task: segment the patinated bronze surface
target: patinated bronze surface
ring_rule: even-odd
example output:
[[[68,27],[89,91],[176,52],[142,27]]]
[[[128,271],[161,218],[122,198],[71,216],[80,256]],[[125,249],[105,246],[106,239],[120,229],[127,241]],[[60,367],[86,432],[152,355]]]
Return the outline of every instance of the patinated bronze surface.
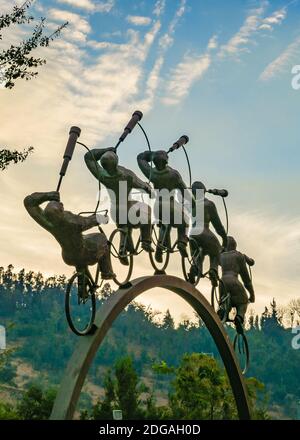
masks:
[[[153,185],[155,190],[161,190],[165,189],[171,192],[177,190],[181,193],[182,199],[184,196],[184,192],[187,188],[179,172],[171,168],[168,164],[168,155],[166,151],[160,150],[154,152],[146,151],[137,155],[137,161],[140,169]],[[177,228],[178,242],[178,248],[182,256],[187,256],[185,248],[187,244],[188,239],[186,235],[186,229],[188,225],[185,219],[183,207],[173,199],[172,199],[170,204],[169,199],[167,200],[170,211],[170,221],[168,225],[161,223],[158,245],[156,251],[156,257],[157,261],[162,261],[162,248],[159,244],[165,245],[170,242],[169,233],[165,234],[165,228],[172,226]],[[164,203],[163,197],[159,197],[156,203],[160,204],[157,210],[159,214],[159,220],[163,219],[161,215]],[[178,224],[174,222],[175,214],[175,210],[181,210],[182,223]],[[153,161],[154,166],[152,168],[149,162]],[[162,239],[165,235],[165,240]]]
[[[195,198],[197,197],[197,189],[203,191],[204,197],[203,201],[204,205],[204,218],[203,231],[199,234],[190,236],[191,240],[190,243],[192,252],[196,251],[195,245],[202,249],[196,265],[192,265],[190,274],[191,282],[194,278],[198,273],[202,274],[204,257],[208,255],[210,260],[210,270],[217,272],[220,261],[220,253],[222,249],[217,237],[210,229],[211,224],[222,239],[222,246],[225,248],[227,244],[227,237],[225,229],[221,221],[214,203],[205,197],[206,189],[205,185],[201,182],[197,181],[192,184],[192,191]],[[195,205],[193,205],[193,216],[196,216]],[[215,275],[211,272],[211,278]]]
[[[95,214],[88,217],[83,217],[64,210],[64,205],[60,201],[60,197],[58,192],[36,192],[24,198],[24,204],[26,209],[32,218],[41,226],[53,235],[60,245],[62,250],[62,258],[67,265],[75,266],[78,271],[82,271],[86,266],[95,264],[99,262],[102,277],[109,280],[112,276],[112,271],[110,265],[108,246],[107,239],[104,233],[92,233],[84,235],[83,232],[99,225]],[[40,205],[47,201],[48,203],[44,210]]]
[[[134,172],[118,164],[118,158],[114,148],[107,148],[103,149],[94,149],[85,154],[85,161],[88,168],[95,178],[115,194],[115,200],[112,200],[115,210],[114,220],[118,226],[124,229],[128,228],[129,232],[132,227],[140,227],[142,246],[146,251],[152,251],[151,244],[151,214],[149,206],[141,202],[129,201],[130,193],[133,189],[140,189],[151,194],[151,189],[149,185],[138,178]],[[136,225],[132,225],[127,217],[126,223],[120,223],[119,218],[120,210],[128,212],[131,207],[139,202],[139,211],[145,213],[147,218]],[[126,192],[120,194],[120,185],[126,188]],[[98,162],[100,159],[100,165]]]
[[[237,244],[234,238],[228,235],[228,242],[226,252],[221,253],[220,259],[222,270],[222,280],[225,286],[227,292],[230,296],[231,300],[231,305],[236,308],[238,324],[244,322],[244,317],[247,310],[248,302],[255,302],[255,294],[251,279],[247,267],[247,263],[251,266],[254,265],[254,260],[236,250]],[[250,295],[249,301],[246,290],[247,289]],[[239,276],[241,277],[243,284],[239,281]]]

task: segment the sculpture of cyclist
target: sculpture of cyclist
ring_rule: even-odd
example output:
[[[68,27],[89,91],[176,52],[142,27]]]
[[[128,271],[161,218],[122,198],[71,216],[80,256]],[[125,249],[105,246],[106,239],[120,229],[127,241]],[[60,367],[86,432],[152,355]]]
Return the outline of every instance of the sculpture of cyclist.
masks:
[[[252,304],[255,300],[255,295],[253,285],[246,265],[252,266],[255,264],[254,260],[236,250],[237,244],[234,238],[228,235],[227,242],[227,248],[225,252],[222,252],[220,258],[222,270],[222,280],[226,289],[226,293],[230,295],[231,306],[236,308],[235,324],[238,332],[242,334],[245,314],[250,300]],[[224,312],[221,307],[218,313],[222,315]],[[246,290],[247,289],[250,295],[249,300],[247,295]],[[243,282],[243,284],[238,280],[239,275]]]
[[[199,202],[199,191],[196,190],[203,190],[200,192],[203,196],[204,210],[204,220],[203,231],[196,235],[190,235],[190,239],[191,253],[193,254],[198,253],[199,256],[192,266],[189,275],[190,282],[195,283],[195,277],[203,273],[203,262],[206,255],[208,255],[210,260],[210,279],[215,286],[217,282],[217,276],[218,266],[220,263],[220,253],[222,248],[216,235],[210,230],[210,224],[212,224],[217,233],[222,239],[222,246],[225,248],[227,244],[227,237],[225,229],[221,221],[214,203],[204,196],[207,191],[205,186],[201,181],[197,181],[192,184],[192,191],[194,198],[197,198],[197,202]],[[201,253],[197,252],[201,247]],[[195,212],[192,213],[195,217]]]
[[[112,201],[115,205],[115,216],[114,220],[119,228],[129,232],[129,247],[128,251],[133,252],[133,246],[131,238],[131,232],[133,227],[139,227],[141,232],[141,242],[142,248],[148,252],[152,252],[151,241],[151,216],[150,207],[145,203],[129,200],[129,196],[132,189],[141,189],[148,193],[152,192],[150,186],[137,177],[135,173],[125,167],[118,165],[118,158],[115,148],[106,148],[102,149],[94,149],[86,153],[84,158],[88,168],[95,178],[102,183],[105,187],[113,192],[115,197]],[[127,211],[136,206],[138,215],[141,221],[134,226],[130,221]],[[120,254],[124,253],[125,249],[123,249],[125,236],[122,236],[122,240],[120,244]],[[125,265],[129,265],[127,257],[121,257],[119,261]],[[120,221],[120,213],[125,213],[125,221]],[[125,190],[123,194],[120,194],[120,185],[124,185]],[[100,159],[100,165],[98,162]]]
[[[55,191],[51,192],[36,192],[27,196],[24,200],[24,206],[32,218],[42,227],[52,234],[61,246],[63,259],[66,264],[76,267],[76,271],[83,274],[87,266],[93,265],[99,262],[102,279],[113,279],[113,272],[110,263],[108,244],[105,234],[100,232],[83,235],[82,233],[98,225],[98,221],[95,214],[85,217],[80,216],[64,210],[64,205],[60,201],[60,197],[58,192]],[[39,206],[47,201],[48,202],[44,210]]]
[[[183,198],[184,196],[184,192],[187,188],[179,172],[171,168],[168,164],[168,153],[163,150],[153,152],[147,151],[140,153],[137,157],[138,166],[145,176],[150,180],[153,185],[155,190],[167,190],[170,192],[178,190]],[[162,212],[166,205],[164,207],[164,197],[159,197],[156,201],[159,205],[158,209],[160,222],[159,227],[160,231],[155,256],[156,261],[162,262],[163,247],[170,247],[170,227],[172,226],[177,229],[177,247],[181,255],[185,257],[187,256],[186,248],[188,241],[186,233],[187,224],[184,218],[184,212],[182,204],[175,201],[174,197],[168,198],[170,214],[170,219],[169,224],[162,223]],[[176,218],[181,219],[181,222],[177,224]],[[149,164],[153,160],[154,168]],[[176,215],[176,210],[178,210],[178,215]]]

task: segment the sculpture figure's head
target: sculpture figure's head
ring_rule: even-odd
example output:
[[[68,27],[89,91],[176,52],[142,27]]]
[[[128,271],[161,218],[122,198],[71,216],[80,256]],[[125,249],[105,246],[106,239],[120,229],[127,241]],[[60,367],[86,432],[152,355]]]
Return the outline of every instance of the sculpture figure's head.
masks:
[[[165,169],[168,163],[168,155],[166,151],[161,150],[154,152],[153,161],[154,165],[158,171],[161,171]]]
[[[201,191],[198,191],[198,195],[197,193],[197,190],[201,190],[203,191],[203,198],[206,192],[207,191],[205,186],[204,183],[203,183],[199,181],[194,181],[192,185],[192,193],[195,198],[197,196],[197,199],[199,199],[199,192]]]
[[[45,208],[44,213],[48,220],[55,224],[59,223],[63,220],[64,216],[64,206],[62,202],[54,201],[50,201]]]
[[[237,242],[235,240],[232,236],[228,236],[227,239],[227,251],[229,251],[236,250],[237,246]]]
[[[116,173],[117,168],[118,164],[118,158],[117,154],[112,151],[106,151],[108,152],[104,153],[100,160],[102,167],[106,170],[108,174],[112,175]]]

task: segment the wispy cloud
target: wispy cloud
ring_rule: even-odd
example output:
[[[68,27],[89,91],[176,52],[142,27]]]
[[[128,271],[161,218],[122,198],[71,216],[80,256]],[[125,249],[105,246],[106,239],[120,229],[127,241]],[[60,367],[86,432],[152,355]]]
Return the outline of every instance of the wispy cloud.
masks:
[[[128,15],[126,18],[128,22],[136,26],[146,26],[150,25],[152,21],[150,17],[140,16],[136,16]]]
[[[213,60],[212,56],[212,52],[218,48],[218,44],[217,35],[213,35],[209,40],[205,53],[199,54],[191,54],[187,52],[184,56],[182,61],[175,68],[171,70],[168,76],[171,78],[167,84],[165,91],[165,94],[162,100],[166,105],[176,105],[187,96],[194,84],[201,79],[211,66]]]
[[[235,56],[244,51],[248,51],[248,45],[251,40],[252,35],[257,31],[261,23],[262,15],[266,7],[262,6],[250,12],[245,21],[239,30],[226,44],[222,45],[219,54],[220,57]]]
[[[284,7],[279,10],[276,11],[269,16],[263,19],[261,24],[258,29],[263,29],[272,31],[273,30],[275,25],[280,25],[285,19],[287,15],[287,7]]]
[[[279,25],[284,21],[287,16],[287,6],[273,12],[271,15],[264,17],[266,9],[269,3],[263,0],[261,6],[251,11],[237,33],[233,35],[226,44],[222,45],[218,54],[221,59],[229,56],[238,58],[241,53],[250,51],[249,46],[254,43],[254,37],[256,34],[265,30],[273,31],[274,27]]]
[[[58,2],[56,3],[65,4],[78,8],[83,9],[89,12],[96,12],[109,13],[112,9],[114,7],[115,1],[113,0],[102,1],[82,0],[55,0]]]
[[[153,67],[148,76],[146,84],[146,95],[142,105],[148,107],[149,103],[152,103],[154,99],[155,93],[161,81],[160,78],[162,69],[165,61],[165,57],[168,50],[174,43],[174,35],[178,24],[180,19],[184,14],[186,6],[186,0],[180,0],[179,6],[176,10],[172,19],[170,22],[166,33],[163,34],[159,40],[158,44],[159,48],[158,55],[154,63]],[[153,13],[159,17],[163,12],[165,7],[165,1],[159,1],[155,5]]]
[[[262,81],[267,81],[273,78],[282,73],[288,69],[290,70],[291,65],[295,59],[299,56],[300,52],[300,37],[297,37],[280,55],[267,66],[261,74],[259,78]]]
[[[78,14],[65,10],[57,9],[53,8],[48,11],[48,18],[54,21],[59,22],[64,22],[68,21],[69,25],[66,29],[64,33],[64,37],[71,40],[75,40],[81,42],[85,42],[88,34],[91,32],[91,27],[87,19]]]
[[[199,80],[205,73],[208,69],[211,63],[211,58],[209,54],[207,54],[196,56],[189,55],[185,55],[182,62],[179,63],[177,67],[170,72],[170,77],[172,78],[169,82],[167,86],[166,92],[166,96],[163,98],[163,102],[168,105],[176,105],[184,98],[188,95],[188,93],[195,82]]]
[[[208,45],[208,49],[211,50],[217,49],[218,47],[218,39],[217,35],[213,35],[209,41]]]
[[[171,47],[174,41],[174,34],[179,21],[184,14],[185,13],[187,0],[180,0],[180,3],[178,8],[176,11],[174,16],[169,25],[168,30],[161,38],[159,43],[162,49],[166,50],[170,47]]]
[[[154,15],[158,16],[158,17],[162,15],[165,9],[166,1],[167,0],[158,0],[155,4],[153,12]]]

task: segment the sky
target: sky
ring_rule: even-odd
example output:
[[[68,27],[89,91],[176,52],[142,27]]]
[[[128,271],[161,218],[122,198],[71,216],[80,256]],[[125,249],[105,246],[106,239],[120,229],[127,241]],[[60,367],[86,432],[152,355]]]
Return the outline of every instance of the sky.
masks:
[[[300,134],[299,129],[300,91],[292,88],[293,67],[300,64],[300,1],[182,0],[135,1],[129,0],[36,0],[32,8],[34,16],[47,16],[47,32],[51,33],[59,25],[68,20],[69,26],[51,46],[38,52],[48,60],[35,80],[18,82],[13,90],[0,89],[1,145],[19,149],[33,144],[36,152],[23,164],[12,166],[0,175],[1,214],[0,233],[0,265],[12,263],[17,270],[23,267],[48,274],[73,272],[61,260],[59,247],[51,236],[34,223],[23,208],[23,197],[35,191],[55,190],[70,125],[78,125],[82,131],[80,140],[91,147],[105,147],[114,145],[134,110],[139,109],[144,115],[142,122],[149,136],[153,149],[168,149],[179,136],[186,133],[190,139],[187,149],[191,160],[193,180],[202,180],[209,188],[228,188],[229,233],[237,239],[239,250],[256,259],[253,276],[257,300],[254,308],[260,312],[274,297],[282,305],[299,295],[300,228],[299,185]],[[97,190],[96,181],[87,170],[83,160],[84,150],[78,147],[63,182],[61,196],[66,208],[74,212],[94,209]],[[140,297],[142,301],[159,310],[170,309],[178,320],[183,315],[193,316],[192,311],[183,301],[166,292],[154,291]],[[132,169],[142,178],[136,163],[136,155],[147,148],[141,132],[137,128],[119,148],[119,163]],[[30,29],[11,27],[3,34],[2,48],[23,38]],[[188,171],[183,152],[179,150],[170,157],[170,165],[179,170],[188,182]],[[143,256],[135,265],[134,276],[151,274],[147,257]],[[170,273],[180,275],[178,256],[171,256]],[[0,12],[10,10],[12,1],[0,0]],[[224,211],[219,199],[214,199],[224,222]],[[201,281],[199,289],[208,295],[208,286]]]

